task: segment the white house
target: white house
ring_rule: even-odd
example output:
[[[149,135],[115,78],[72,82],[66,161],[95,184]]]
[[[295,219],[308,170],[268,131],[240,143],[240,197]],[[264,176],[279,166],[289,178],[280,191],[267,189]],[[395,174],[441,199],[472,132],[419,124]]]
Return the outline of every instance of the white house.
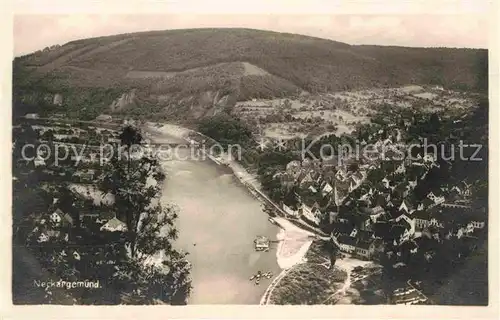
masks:
[[[355,236],[359,233],[358,232],[357,228],[354,228],[350,234],[350,237],[357,237]]]
[[[80,260],[81,258],[80,254],[75,250],[73,253],[73,256],[75,260]]]
[[[427,196],[430,200],[434,201],[435,204],[440,204],[445,202],[445,198],[441,196],[437,196],[432,192],[430,192]]]
[[[337,241],[341,250],[345,252],[351,253],[355,251],[356,247],[355,248],[356,242],[356,238],[351,237],[342,235],[337,238]]]
[[[43,233],[41,234],[40,235],[37,241],[40,243],[45,242],[47,242],[49,240],[49,236],[47,234]]]
[[[327,183],[323,186],[322,190],[322,194],[326,195],[327,194],[331,193],[333,191],[333,187],[328,183]]]
[[[35,113],[29,113],[31,114],[26,114],[25,117],[27,119],[39,119],[39,115]]]
[[[483,229],[485,226],[485,222],[483,221],[471,221],[471,223],[473,227],[473,228],[478,229]]]
[[[286,214],[291,216],[294,217],[298,217],[299,215],[298,211],[292,209],[288,206],[284,204],[282,206],[283,212],[284,210]]]
[[[395,171],[397,173],[404,173],[406,172],[406,168],[404,164],[404,162],[402,162],[397,168]]]
[[[302,215],[308,220],[318,225],[320,222],[321,212],[317,209],[312,209],[307,206],[303,204],[301,208]]]
[[[472,223],[470,223],[463,227],[459,228],[456,235],[459,239],[463,236],[468,235],[474,232],[474,227]]]
[[[336,177],[337,180],[343,181],[347,178],[347,174],[341,167],[336,173],[335,177]]]
[[[46,165],[45,160],[39,155],[38,154],[34,161],[34,163],[35,167],[44,166]]]
[[[96,118],[97,121],[111,121],[113,116],[109,115],[102,114],[97,117]]]
[[[403,200],[399,208],[399,211],[405,211],[406,213],[410,213],[410,210],[406,204],[405,200]]]
[[[311,186],[313,185],[309,186],[308,190],[309,190],[313,193],[317,193],[317,189],[313,186]]]
[[[434,162],[435,160],[435,158],[432,154],[426,153],[423,158],[424,162]]]
[[[46,230],[41,233],[37,241],[40,243],[50,241],[48,240],[52,237],[59,237],[60,233],[60,231],[54,230]]]
[[[429,225],[431,226],[440,227],[438,228],[443,228],[443,223],[439,221],[435,218],[431,218]]]
[[[388,179],[385,177],[385,178],[381,180],[383,181],[381,181],[385,188],[389,188],[389,183],[390,183]]]
[[[408,184],[409,188],[413,190],[417,185],[417,180],[413,180],[415,181],[408,181]]]
[[[416,223],[416,219],[413,219],[409,217],[405,214],[402,215],[395,219],[396,222],[398,222],[402,220],[404,220],[410,225],[410,229],[408,231],[410,236],[411,235],[415,234]]]
[[[118,219],[119,218],[114,217],[101,227],[100,230],[103,231],[103,230],[113,232],[118,231],[122,232],[127,230],[127,227],[125,223]]]
[[[301,162],[297,160],[294,160],[290,162],[286,165],[286,171],[291,171],[300,170],[301,164]]]
[[[53,223],[58,224],[60,223],[64,215],[64,214],[60,209],[56,209],[50,216],[50,219]]]

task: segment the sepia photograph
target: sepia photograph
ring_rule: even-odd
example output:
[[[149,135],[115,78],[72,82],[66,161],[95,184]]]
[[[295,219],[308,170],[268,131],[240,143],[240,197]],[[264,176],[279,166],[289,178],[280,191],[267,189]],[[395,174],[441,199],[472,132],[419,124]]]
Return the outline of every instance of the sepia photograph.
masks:
[[[87,13],[26,13],[13,15],[12,99],[11,134],[11,217],[11,293],[13,306],[42,305],[183,305],[322,305],[487,306],[491,304],[488,233],[491,229],[489,205],[489,38],[490,22],[487,1],[484,10],[408,14],[367,12],[298,14]]]

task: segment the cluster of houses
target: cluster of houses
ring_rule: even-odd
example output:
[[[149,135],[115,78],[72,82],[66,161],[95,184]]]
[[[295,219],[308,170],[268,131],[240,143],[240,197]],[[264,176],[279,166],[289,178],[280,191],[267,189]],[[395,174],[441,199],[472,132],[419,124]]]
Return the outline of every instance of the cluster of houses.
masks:
[[[472,208],[459,208],[444,206],[433,206],[429,208],[420,210],[409,210],[404,200],[399,207],[384,208],[380,206],[359,211],[354,214],[349,212],[349,208],[340,207],[340,212],[333,216],[332,230],[332,241],[344,252],[354,254],[362,258],[369,259],[375,258],[384,252],[390,254],[395,251],[400,255],[414,254],[426,247],[421,244],[429,239],[437,244],[453,237],[459,239],[477,239],[486,225],[485,219],[477,218],[477,212],[472,212]]]
[[[79,261],[84,253],[79,250],[78,246],[69,246],[69,244],[75,241],[75,236],[71,235],[74,233],[75,222],[71,215],[62,211],[61,209],[55,206],[56,209],[51,213],[40,216],[36,220],[36,224],[29,236],[39,243],[60,243],[65,245],[65,249],[61,251],[61,255]],[[99,214],[86,214],[82,213],[79,218],[82,221],[87,221],[91,220],[94,224],[100,225],[100,231],[113,233],[116,232],[123,232],[127,231],[127,227],[125,223],[115,217],[111,219],[103,219],[99,217]],[[55,199],[53,204],[57,205],[57,199]]]
[[[74,226],[74,220],[70,214],[63,212],[59,207],[50,214],[44,215],[38,218],[37,219],[37,225],[31,232],[38,235],[37,242],[41,243],[46,242],[54,238],[61,239],[67,243],[70,239],[71,230]],[[97,224],[101,225],[100,229],[101,231],[116,232],[125,232],[127,228],[126,224],[115,216],[110,219],[101,219],[98,214],[88,214],[82,213],[79,218],[83,221],[88,219]]]
[[[49,145],[42,145],[36,148],[36,153],[34,158],[25,159],[19,156],[18,163],[24,162],[27,164],[32,162],[35,168],[40,168],[41,172],[50,175],[65,175],[60,165],[59,168],[49,165],[54,162],[56,151],[59,155],[58,163],[61,164],[67,160],[71,160],[78,165],[77,172],[71,170],[71,176],[77,179],[81,179],[91,181],[96,177],[96,170],[88,169],[93,167],[94,164],[100,165],[103,160],[107,160],[112,152],[111,148],[103,147],[97,144],[115,143],[119,143],[118,135],[118,131],[114,130],[92,127],[84,128],[71,128],[67,125],[55,122],[52,124],[31,124],[31,128],[39,133],[40,142],[47,143],[49,139],[51,140]],[[18,126],[15,130],[25,130]],[[48,149],[51,144],[54,149]]]
[[[361,170],[353,172],[346,169],[347,164],[340,166],[336,171],[332,171],[330,166],[323,161],[318,161],[306,159],[302,161],[293,161],[287,164],[285,172],[279,176],[283,186],[289,190],[293,187],[296,187],[307,192],[303,197],[297,195],[301,203],[295,210],[283,203],[283,209],[289,217],[302,218],[307,222],[315,225],[319,225],[322,218],[327,214],[325,210],[321,210],[321,205],[317,202],[321,199],[328,199],[328,202],[340,203],[352,192],[361,186],[367,175],[365,170]]]
[[[429,191],[423,199],[416,199],[414,191],[432,169],[439,166],[432,154],[417,154],[413,161],[401,160],[384,160],[374,158],[370,161],[361,160],[353,167],[350,158],[339,163],[337,158],[331,165],[324,161],[306,160],[288,162],[285,172],[280,175],[282,185],[286,188],[294,187],[302,191],[297,197],[299,205],[291,206],[283,203],[283,211],[290,217],[302,220],[310,224],[323,227],[326,220],[332,236],[332,240],[342,252],[353,254],[365,259],[372,259],[384,252],[395,252],[400,255],[413,254],[422,249],[421,244],[422,238],[442,241],[454,237],[460,239],[477,237],[486,226],[487,214],[471,207],[468,200],[471,195],[470,186],[465,180],[453,186],[444,185]],[[399,130],[393,129],[389,137],[383,139],[379,138],[375,144],[377,150],[387,155],[401,138]],[[373,175],[368,179],[370,173],[377,170],[378,174]]]

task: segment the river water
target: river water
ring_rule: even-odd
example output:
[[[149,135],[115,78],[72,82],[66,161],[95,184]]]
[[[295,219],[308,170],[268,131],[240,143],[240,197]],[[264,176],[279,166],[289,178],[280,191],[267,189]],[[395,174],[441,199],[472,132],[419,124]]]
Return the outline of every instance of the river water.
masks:
[[[172,203],[179,207],[179,217],[176,224],[179,231],[179,237],[175,244],[178,248],[188,252],[188,258],[192,265],[191,275],[193,288],[188,304],[258,304],[262,295],[272,279],[263,279],[258,286],[248,279],[258,271],[266,272],[273,271],[273,278],[281,271],[277,263],[276,254],[276,244],[271,244],[270,252],[255,252],[252,241],[259,235],[275,240],[280,229],[268,221],[268,216],[263,211],[261,203],[251,195],[247,189],[238,181],[227,167],[219,166],[209,160],[170,160],[162,162],[167,177],[164,183],[162,198],[163,204]]]

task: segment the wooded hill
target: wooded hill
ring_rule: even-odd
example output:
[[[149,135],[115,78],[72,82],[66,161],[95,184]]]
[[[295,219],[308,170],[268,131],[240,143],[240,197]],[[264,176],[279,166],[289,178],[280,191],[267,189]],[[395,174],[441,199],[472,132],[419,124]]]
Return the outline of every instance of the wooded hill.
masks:
[[[446,88],[475,91],[487,91],[488,51],[481,49],[420,48],[369,46],[354,46],[344,43],[300,35],[248,29],[187,29],[126,34],[73,41],[61,46],[55,46],[14,59],[14,94],[16,105],[38,105],[41,101],[50,100],[50,94],[61,93],[67,110],[81,109],[83,105],[81,97],[91,91],[100,98],[86,99],[85,103],[90,113],[108,112],[108,103],[135,89],[132,101],[126,101],[110,111],[143,114],[181,115],[187,113],[197,117],[213,114],[214,108],[232,107],[235,101],[256,98],[266,98],[298,95],[302,92],[323,92],[419,84],[441,85]]]

